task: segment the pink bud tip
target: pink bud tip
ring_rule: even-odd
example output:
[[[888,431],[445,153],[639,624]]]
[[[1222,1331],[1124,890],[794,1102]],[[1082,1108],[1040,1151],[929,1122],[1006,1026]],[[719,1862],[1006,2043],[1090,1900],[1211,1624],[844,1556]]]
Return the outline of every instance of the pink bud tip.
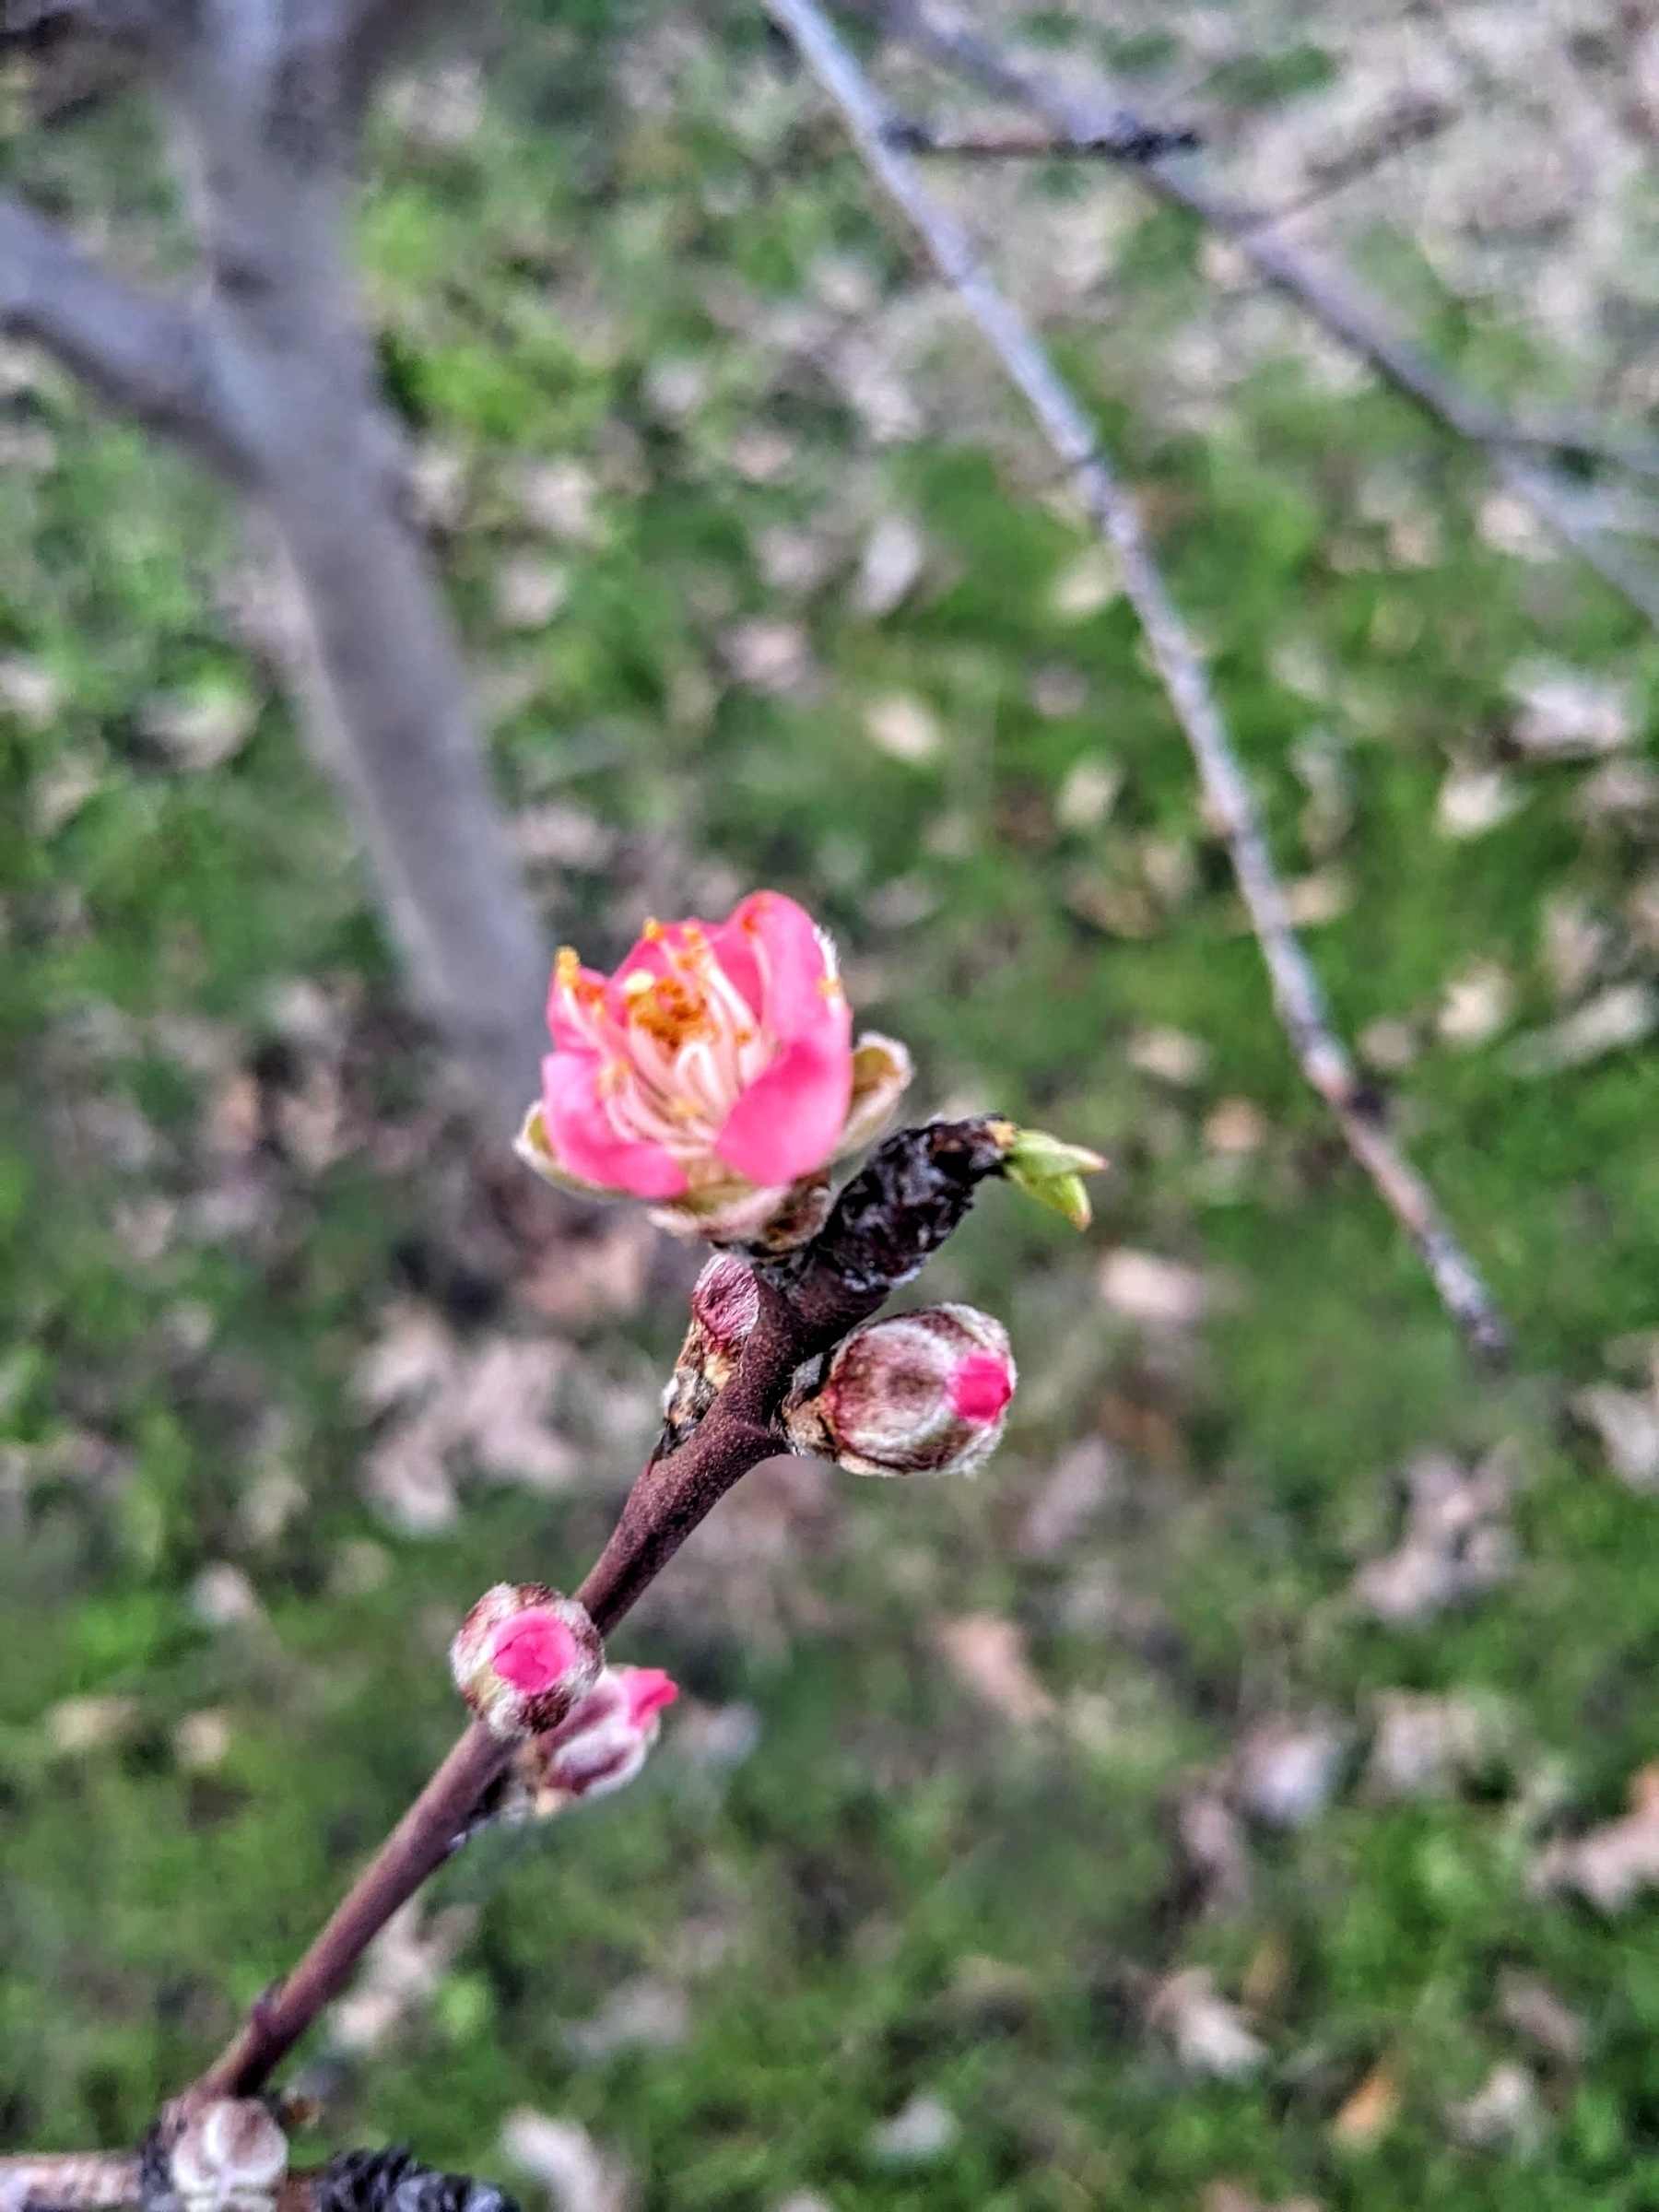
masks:
[[[679,1688],[665,1671],[655,1668],[622,1666],[615,1670],[622,1679],[628,1699],[628,1714],[630,1724],[636,1728],[643,1726],[660,1711],[677,1700]]]
[[[988,1425],[997,1420],[1013,1394],[1014,1384],[1007,1364],[991,1353],[974,1352],[959,1360],[948,1377],[947,1389],[952,1408],[959,1418],[976,1425]]]
[[[578,1656],[577,1641],[567,1626],[552,1615],[532,1611],[514,1616],[506,1625],[491,1649],[491,1664],[503,1679],[526,1695],[539,1695],[569,1674]]]

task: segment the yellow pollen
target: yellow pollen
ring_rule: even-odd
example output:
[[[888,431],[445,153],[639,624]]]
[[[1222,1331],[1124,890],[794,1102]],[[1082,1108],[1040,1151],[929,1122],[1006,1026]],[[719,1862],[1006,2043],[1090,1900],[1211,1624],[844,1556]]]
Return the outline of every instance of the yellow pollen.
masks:
[[[820,993],[828,1000],[833,1001],[844,996],[843,985],[839,976],[827,975],[818,979],[818,987]]]
[[[668,1111],[677,1121],[689,1123],[699,1118],[701,1109],[696,1100],[683,1095],[676,1095],[668,1100]]]
[[[629,1023],[651,1036],[671,1053],[678,1053],[690,1041],[713,1037],[715,1031],[703,994],[674,975],[655,979],[646,978],[642,988],[635,988],[635,977],[628,978],[622,986],[627,996]]]
[[[648,970],[639,969],[632,971],[622,980],[621,988],[625,996],[631,1001],[639,1001],[653,991],[657,980]]]
[[[568,990],[574,988],[580,973],[580,959],[575,949],[565,945],[559,949],[556,959],[555,981],[559,987]]]
[[[665,934],[663,925],[653,917],[647,916],[642,925],[641,935],[645,941],[653,943],[662,939]]]

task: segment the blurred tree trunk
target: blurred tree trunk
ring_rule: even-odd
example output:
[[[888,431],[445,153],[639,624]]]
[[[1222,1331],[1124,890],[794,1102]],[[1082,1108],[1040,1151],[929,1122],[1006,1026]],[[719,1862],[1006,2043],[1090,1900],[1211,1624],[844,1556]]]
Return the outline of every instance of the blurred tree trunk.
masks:
[[[0,323],[47,345],[112,400],[205,457],[271,525],[285,555],[299,618],[290,678],[316,752],[340,788],[366,851],[413,997],[454,1053],[495,1137],[513,1127],[534,1091],[547,967],[539,926],[508,843],[447,611],[406,501],[402,440],[378,393],[374,356],[349,266],[347,232],[356,122],[390,39],[420,14],[347,0],[197,0],[192,6],[110,2],[33,11],[131,41],[170,106],[200,251],[200,288],[188,301],[147,298],[85,261],[38,215],[15,204],[0,208]]]

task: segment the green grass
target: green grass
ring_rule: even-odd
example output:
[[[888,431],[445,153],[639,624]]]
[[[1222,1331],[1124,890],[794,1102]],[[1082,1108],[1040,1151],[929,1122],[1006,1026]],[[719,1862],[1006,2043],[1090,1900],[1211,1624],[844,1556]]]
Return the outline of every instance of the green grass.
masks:
[[[688,1560],[629,1633],[698,1700],[758,1715],[754,1752],[728,1774],[666,1749],[630,1794],[534,1839],[480,1844],[442,1884],[480,1917],[430,2006],[335,2088],[325,2145],[405,2136],[423,2156],[492,2173],[504,2115],[526,2104],[580,2119],[630,2162],[646,2207],[776,2206],[794,2188],[820,2190],[840,2212],[1195,2205],[1224,2177],[1331,2207],[1529,2206],[1613,2212],[1658,2198],[1659,1911],[1641,1903],[1616,1923],[1531,1892],[1526,1866],[1552,1788],[1564,1813],[1603,1818],[1658,1747],[1659,1560],[1652,1503],[1629,1494],[1562,1413],[1614,1338],[1652,1324],[1659,1074],[1649,1051],[1530,1084],[1432,1039],[1398,1087],[1401,1126],[1516,1326],[1516,1371],[1505,1379],[1468,1365],[1408,1250],[1300,1084],[1132,621],[1116,600],[1081,621],[1058,615],[1055,580],[1084,549],[1065,521],[1020,490],[1018,465],[950,424],[874,447],[832,381],[751,334],[808,292],[827,252],[858,257],[877,294],[910,281],[853,167],[818,125],[755,108],[736,135],[712,64],[663,112],[606,106],[608,47],[530,43],[522,80],[477,138],[441,155],[386,130],[362,224],[370,290],[400,405],[429,438],[466,453],[471,492],[442,558],[480,670],[514,700],[496,719],[502,786],[517,802],[552,797],[622,832],[621,861],[559,882],[550,922],[597,957],[613,952],[666,879],[690,898],[710,865],[806,898],[836,926],[872,1021],[911,1041],[925,1105],[969,1094],[1102,1146],[1114,1156],[1096,1230],[1079,1243],[994,1193],[929,1281],[1009,1318],[1026,1383],[1008,1446],[973,1489],[856,1485],[849,1477],[790,1522],[771,1563],[735,1551]],[[395,1297],[434,1298],[465,1334],[503,1316],[443,1150],[388,1168],[370,1148],[309,1169],[290,1146],[264,1157],[274,1218],[212,1237],[197,1222],[230,1172],[214,1151],[213,1102],[239,1068],[274,1097],[300,1084],[307,1050],[285,1029],[281,993],[306,978],[352,1000],[371,1037],[352,1095],[395,1118],[424,1097],[429,1065],[393,1012],[395,982],[329,796],[275,703],[229,764],[204,774],[171,767],[145,733],[145,701],[238,666],[212,607],[233,528],[209,496],[46,371],[18,385],[6,412],[51,434],[49,463],[0,470],[0,645],[55,679],[50,715],[3,718],[1,1021],[11,1071],[0,1130],[0,2136],[9,2146],[129,2141],[296,1951],[453,1725],[441,1645],[485,1583],[519,1572],[570,1584],[602,1541],[621,1448],[595,1443],[596,1475],[567,1499],[471,1488],[461,1524],[434,1541],[389,1530],[359,1491],[365,1426],[348,1380]],[[1155,438],[1126,401],[1110,341],[1077,336],[1065,349],[1154,495],[1173,585],[1206,641],[1288,876],[1313,866],[1294,747],[1318,726],[1337,733],[1352,804],[1350,905],[1311,940],[1342,1024],[1430,1012],[1449,976],[1477,958],[1515,971],[1524,1024],[1549,1018],[1537,944],[1545,900],[1571,891],[1611,917],[1653,865],[1651,833],[1590,831],[1573,811],[1583,769],[1518,770],[1527,806],[1478,840],[1433,831],[1439,784],[1453,759],[1489,749],[1516,662],[1542,653],[1627,678],[1645,702],[1659,653],[1566,565],[1506,560],[1467,518],[1483,488],[1462,459],[1382,394],[1333,398],[1289,367],[1261,372],[1210,432]],[[1504,1771],[1478,1788],[1421,1805],[1382,1806],[1353,1785],[1309,1830],[1261,1839],[1250,1901],[1231,1914],[1197,1913],[1177,1870],[1172,1806],[1191,1776],[1266,1711],[1327,1710],[1363,1730],[1377,1691],[1479,1688],[1512,1720]],[[1521,1441],[1520,1563],[1494,1592],[1419,1631],[1369,1625],[1343,1601],[1397,1527],[1401,1463],[1424,1445]],[[764,582],[757,535],[812,526],[854,475],[916,516],[929,565],[899,609],[859,614],[843,567],[792,608]],[[1460,2147],[1445,2118],[1503,2058],[1527,2056],[1497,2008],[1500,1972],[1539,1974],[1594,2024],[1583,2068],[1538,2066],[1546,2124],[1537,2156],[1512,2173],[1503,2156]],[[490,610],[496,567],[535,539],[514,516],[512,467],[573,454],[602,485],[566,607],[543,633],[504,638]],[[1142,2018],[1155,1981],[1204,1964],[1235,1992],[1265,1945],[1286,1965],[1257,2024],[1271,2048],[1256,2078],[1236,2086],[1186,2080]],[[1111,1729],[1020,1732],[987,1714],[940,1658],[941,1618],[1010,1614],[1074,1719],[1109,1700]],[[1143,1342],[1094,1295],[1104,1251],[1124,1242],[1224,1270],[1235,1294],[1185,1352]],[[1127,1475],[1064,1559],[1018,1553],[1025,1505],[1063,1449],[1099,1428]],[[619,1983],[687,1978],[683,2041],[582,2059],[567,2034]],[[727,685],[729,626],[762,615],[803,621],[821,678],[801,697]],[[1192,294],[1193,240],[1166,217],[1142,225],[1117,282],[1153,318]],[[1414,479],[1441,532],[1432,565],[1403,568],[1358,497],[1386,466]],[[913,2171],[882,2163],[870,2127],[919,2091],[951,2107],[954,2143]],[[668,1310],[588,1340],[619,1392],[662,1371],[676,1318]],[[895,690],[932,706],[946,731],[919,764],[868,741],[864,708]],[[1248,1098],[1269,1128],[1231,1190],[1218,1183],[1201,1134],[1218,1101]],[[1397,2121],[1373,2150],[1345,2151],[1331,2122],[1380,2061],[1396,2069]],[[54,1750],[45,1717],[70,1697],[131,1698],[134,1714],[100,1751]],[[191,1590],[216,1561],[246,1573],[266,1618],[251,1630],[203,1626]],[[1170,1024],[1203,1040],[1209,1060],[1195,1088],[1138,1073],[1135,1032]],[[1078,830],[1056,810],[1079,759],[1110,754],[1124,785],[1110,818]],[[278,1458],[304,1498],[278,1535],[252,1534],[245,1501]],[[221,1766],[191,1772],[174,1741],[179,1724],[224,1709],[231,1744]],[[1148,839],[1185,855],[1191,889],[1167,903],[1144,887]],[[692,360],[705,394],[688,420],[653,399],[665,360]],[[1100,893],[1136,886],[1147,935],[1100,927]],[[1312,649],[1331,697],[1316,703],[1286,682],[1286,647]],[[1061,663],[1084,704],[1045,715],[1033,678]],[[764,481],[743,463],[761,427],[794,459]],[[143,1208],[174,1206],[171,1230],[143,1245]],[[88,198],[114,186],[53,157]]]

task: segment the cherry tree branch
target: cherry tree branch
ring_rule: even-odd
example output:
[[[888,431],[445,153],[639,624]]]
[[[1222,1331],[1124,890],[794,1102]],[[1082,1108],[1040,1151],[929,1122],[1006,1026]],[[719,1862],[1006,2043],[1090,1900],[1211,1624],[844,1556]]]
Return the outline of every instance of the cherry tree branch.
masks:
[[[788,1448],[778,1420],[795,1371],[877,1311],[892,1289],[912,1277],[959,1223],[980,1182],[1001,1171],[1007,1124],[982,1119],[903,1131],[886,1140],[841,1193],[823,1230],[798,1253],[757,1267],[761,1309],[735,1373],[687,1442],[645,1467],[598,1562],[575,1593],[604,1636],[623,1618],[699,1524],[751,1467]],[[465,1732],[292,1971],[256,2003],[236,2038],[173,2108],[178,2116],[215,2098],[254,2094],[344,1983],[375,1934],[465,1837],[475,1808],[507,1765],[512,1748],[475,1722]]]
[[[768,6],[837,108],[868,169],[919,234],[938,273],[958,295],[1070,475],[1092,521],[1116,554],[1126,594],[1141,621],[1158,674],[1193,753],[1207,808],[1223,831],[1240,889],[1268,971],[1275,1004],[1304,1076],[1328,1103],[1352,1152],[1412,1240],[1447,1310],[1477,1347],[1494,1357],[1507,1350],[1508,1332],[1477,1269],[1462,1250],[1430,1188],[1391,1139],[1334,1028],[1321,983],[1297,935],[1264,830],[1195,642],[1168,592],[1136,507],[1103,455],[1096,427],[1060,376],[1032,328],[992,280],[964,232],[931,195],[912,159],[894,143],[888,113],[853,55],[814,0],[768,0]]]
[[[1594,426],[1559,419],[1528,425],[1473,394],[1398,330],[1345,273],[1321,262],[1293,240],[1280,215],[1241,201],[1204,181],[1188,159],[1162,155],[1126,166],[1138,182],[1170,205],[1180,206],[1233,241],[1260,278],[1298,301],[1327,333],[1446,429],[1486,451],[1496,470],[1550,531],[1645,618],[1659,624],[1659,583],[1610,550],[1573,512],[1568,489],[1546,470],[1518,462],[1528,452],[1659,474],[1659,452],[1649,441],[1621,440]],[[1042,118],[1059,147],[1087,150],[1105,134],[1127,140],[1145,124],[1107,89],[1075,90],[1009,53],[994,41],[961,22],[944,20],[917,0],[850,0],[897,39],[995,95]]]

